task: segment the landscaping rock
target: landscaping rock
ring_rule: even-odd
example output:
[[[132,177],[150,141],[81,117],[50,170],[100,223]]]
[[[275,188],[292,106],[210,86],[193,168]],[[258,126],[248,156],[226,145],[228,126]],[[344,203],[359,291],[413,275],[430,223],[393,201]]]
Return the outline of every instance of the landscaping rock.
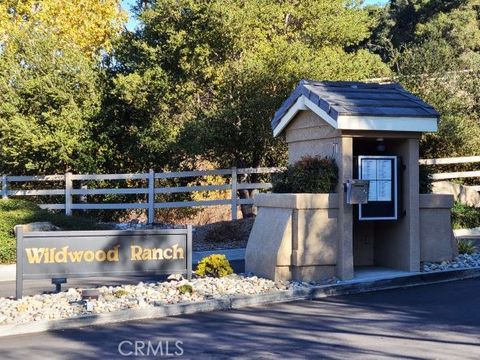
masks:
[[[195,278],[190,281],[182,278],[173,279],[169,281],[153,283],[145,283],[141,282],[136,285],[110,286],[105,286],[97,288],[99,292],[99,298],[83,301],[81,295],[82,289],[71,288],[66,291],[56,294],[48,294],[29,296],[16,300],[5,298],[0,298],[0,324],[17,324],[45,320],[63,319],[88,314],[97,314],[126,309],[138,309],[170,304],[189,302],[200,302],[212,298],[218,298],[234,296],[262,294],[296,288],[303,285],[288,282],[276,283],[270,280],[251,276],[247,277],[240,275],[233,274],[222,278]],[[180,292],[179,287],[187,284],[193,288],[191,292]]]
[[[438,263],[425,262],[422,267],[422,271],[427,272],[440,271],[457,269],[468,268],[480,267],[480,251],[471,255],[465,254],[458,255],[454,260],[449,262],[445,261]]]

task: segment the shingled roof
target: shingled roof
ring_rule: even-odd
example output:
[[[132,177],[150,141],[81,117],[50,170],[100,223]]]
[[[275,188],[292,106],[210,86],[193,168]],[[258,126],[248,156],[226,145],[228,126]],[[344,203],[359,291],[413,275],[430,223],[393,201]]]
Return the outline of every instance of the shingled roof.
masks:
[[[274,131],[298,99],[302,97],[306,98],[309,105],[315,105],[323,115],[336,122],[341,116],[376,117],[389,120],[396,118],[438,119],[439,115],[434,108],[404,89],[400,84],[396,83],[381,84],[377,83],[347,82],[339,81],[335,82],[329,81],[316,82],[318,81],[301,80],[291,95],[286,99],[273,118],[271,124]]]

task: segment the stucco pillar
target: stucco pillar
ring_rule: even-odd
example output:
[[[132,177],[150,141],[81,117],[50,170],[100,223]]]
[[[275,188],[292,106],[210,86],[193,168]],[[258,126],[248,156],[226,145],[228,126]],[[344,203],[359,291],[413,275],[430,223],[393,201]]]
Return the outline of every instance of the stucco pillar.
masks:
[[[338,238],[337,265],[336,267],[337,277],[343,280],[352,279],[354,275],[353,260],[353,229],[352,206],[347,204],[345,200],[345,193],[343,189],[343,184],[348,180],[353,179],[353,142],[351,137],[340,137],[338,140],[338,151],[336,155],[336,162],[339,168],[339,182],[338,191],[339,197]]]
[[[400,216],[398,221],[380,222],[376,222],[376,234],[375,261],[376,265],[390,267],[406,271],[419,271],[420,265],[420,228],[419,223],[420,219],[419,206],[419,138],[403,139],[399,144],[394,147],[394,153],[400,155],[403,161],[404,169],[400,169],[401,187],[400,193],[402,204]]]
[[[404,188],[406,193],[403,197],[407,200],[406,209],[407,213],[406,218],[410,230],[409,239],[410,252],[409,271],[419,271],[420,267],[420,254],[421,250],[420,233],[419,191],[419,139],[407,139],[408,153],[405,160],[406,164],[405,178],[405,186]]]

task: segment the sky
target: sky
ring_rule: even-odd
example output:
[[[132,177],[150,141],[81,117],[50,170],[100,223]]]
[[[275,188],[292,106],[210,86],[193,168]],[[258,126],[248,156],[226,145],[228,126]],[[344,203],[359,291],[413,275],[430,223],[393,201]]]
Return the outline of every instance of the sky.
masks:
[[[138,22],[133,15],[130,10],[132,5],[137,1],[135,0],[121,0],[122,8],[124,8],[128,13],[129,11],[129,20],[127,24],[127,29],[131,31],[134,30]],[[380,4],[385,4],[389,1],[387,0],[365,0],[365,5]]]

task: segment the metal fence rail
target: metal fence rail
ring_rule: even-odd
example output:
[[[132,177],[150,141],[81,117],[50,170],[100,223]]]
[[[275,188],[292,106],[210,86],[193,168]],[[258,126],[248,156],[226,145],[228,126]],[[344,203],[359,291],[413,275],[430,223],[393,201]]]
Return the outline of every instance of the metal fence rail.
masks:
[[[253,204],[253,199],[242,199],[238,197],[238,190],[267,190],[271,188],[271,184],[262,182],[248,183],[239,181],[240,177],[253,174],[270,174],[279,171],[283,168],[232,168],[230,169],[202,170],[179,172],[165,172],[155,173],[152,169],[147,173],[119,174],[76,174],[68,173],[61,175],[29,176],[1,176],[2,182],[1,193],[3,198],[15,196],[64,196],[64,202],[38,204],[43,209],[64,210],[66,215],[71,215],[73,210],[101,210],[146,209],[149,223],[154,222],[155,209],[165,209],[191,207],[201,207],[221,205],[231,205],[232,219],[237,219],[238,205]],[[214,199],[195,201],[181,201],[155,202],[155,194],[171,194],[201,192],[206,191],[230,191],[230,198]],[[170,186],[156,187],[157,180],[166,179],[176,179],[202,177],[207,176],[226,176],[225,184],[214,185]],[[146,202],[115,203],[89,203],[85,200],[88,195],[146,195]],[[87,188],[81,185],[82,181],[114,181],[117,180],[144,180],[146,187],[131,187]],[[53,182],[64,182],[62,188],[48,189],[11,189],[25,183],[36,182]],[[74,202],[74,196],[84,196],[83,201]],[[80,183],[80,185],[74,186],[75,181]]]

